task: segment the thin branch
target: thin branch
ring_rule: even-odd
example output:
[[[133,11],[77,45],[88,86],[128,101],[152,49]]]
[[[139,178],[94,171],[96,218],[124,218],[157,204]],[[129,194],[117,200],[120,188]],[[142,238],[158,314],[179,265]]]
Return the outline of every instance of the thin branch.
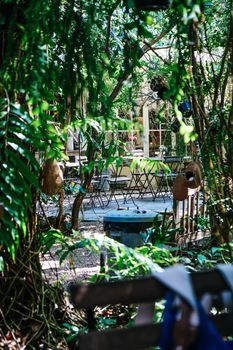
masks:
[[[151,47],[157,43],[158,42],[171,31],[174,27],[175,26],[169,26],[166,30],[162,31],[157,37],[151,40],[149,44],[150,44]],[[141,56],[140,59],[147,51],[151,50],[150,49],[146,43],[142,48]]]
[[[108,56],[109,54],[109,49],[110,41],[111,25],[111,15],[109,15],[107,23],[107,31],[106,36],[105,51]]]
[[[148,42],[144,41],[145,42],[145,46],[146,44],[154,54],[165,64],[169,64],[167,61],[156,52],[156,49],[151,46],[149,42],[148,44]]]
[[[215,108],[217,102],[218,96],[218,91],[219,89],[222,76],[224,73],[225,64],[229,53],[231,41],[231,30],[228,36],[224,52],[223,56],[219,73],[217,77],[217,79],[214,94],[214,98],[213,107]]]
[[[157,37],[151,40],[149,44],[150,46],[150,47],[149,48],[147,44],[144,45],[140,51],[139,55],[139,59],[141,59],[144,55],[144,54],[150,50],[150,48],[151,47],[158,42],[166,35],[171,31],[174,26],[170,26],[167,30],[162,31]],[[118,80],[110,96],[110,98],[113,102],[121,90],[124,82],[129,76],[128,72],[124,71],[123,71],[118,79]]]
[[[38,200],[38,201],[44,217],[46,222],[50,229],[52,228],[52,227],[48,219],[42,204],[41,201],[40,197]]]
[[[105,47],[105,51],[108,56],[109,53],[110,40],[111,28],[111,19],[114,12],[118,6],[120,4],[121,0],[117,0],[112,7],[109,13],[109,15],[107,21],[107,29],[106,38]]]

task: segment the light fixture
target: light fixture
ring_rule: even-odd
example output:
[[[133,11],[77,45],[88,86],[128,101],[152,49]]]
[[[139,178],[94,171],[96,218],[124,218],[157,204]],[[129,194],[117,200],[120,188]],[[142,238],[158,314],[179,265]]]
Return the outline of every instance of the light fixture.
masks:
[[[149,11],[164,10],[169,8],[170,1],[168,0],[134,0],[135,6],[136,8],[140,10]]]
[[[178,105],[178,109],[182,114],[185,118],[189,118],[192,114],[192,110],[191,105],[189,101],[184,101],[186,102],[183,102]]]

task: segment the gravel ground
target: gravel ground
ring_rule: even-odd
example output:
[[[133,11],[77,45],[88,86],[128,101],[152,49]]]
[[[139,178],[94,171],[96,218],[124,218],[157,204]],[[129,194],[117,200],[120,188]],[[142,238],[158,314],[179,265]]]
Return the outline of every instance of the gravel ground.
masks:
[[[99,254],[92,253],[86,248],[80,248],[76,250],[67,257],[61,265],[60,265],[58,256],[56,255],[56,251],[60,248],[59,244],[53,246],[48,254],[44,254],[41,260],[42,268],[45,276],[47,280],[51,283],[56,282],[58,279],[62,284],[67,285],[71,281],[86,281],[90,277],[99,271]],[[88,237],[92,237],[96,233],[100,234],[104,234],[103,229],[103,224],[100,222],[82,222],[80,225],[80,232],[85,233]]]

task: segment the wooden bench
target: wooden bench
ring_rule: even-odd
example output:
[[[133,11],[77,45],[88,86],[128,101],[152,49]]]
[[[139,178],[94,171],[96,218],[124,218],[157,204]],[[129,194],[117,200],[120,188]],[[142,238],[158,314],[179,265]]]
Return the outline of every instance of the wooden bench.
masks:
[[[127,281],[109,282],[96,284],[71,286],[71,299],[73,304],[76,309],[85,309],[89,331],[87,334],[80,334],[77,338],[77,340],[72,349],[87,350],[127,350],[146,349],[157,345],[160,337],[161,324],[154,324],[148,318],[148,314],[143,320],[143,312],[140,312],[140,317],[136,319],[135,325],[130,328],[113,329],[102,331],[96,331],[96,322],[94,314],[94,310],[96,306],[102,307],[107,305],[126,304],[141,304],[138,309],[145,310],[153,305],[155,301],[163,300],[169,289],[151,276],[146,278],[136,279]],[[190,273],[190,275],[195,294],[198,298],[207,292],[217,295],[224,290],[230,290],[221,274],[216,270],[211,271]],[[211,316],[218,330],[222,336],[233,336],[233,317],[232,313],[225,313]]]
[[[193,193],[189,194],[187,199],[180,201],[173,199],[173,205],[174,221],[177,232],[175,240],[178,246],[183,246],[187,244],[196,240],[201,239],[209,235],[209,231],[206,227],[200,230],[198,226],[198,221],[207,220],[206,201],[203,194],[199,191],[193,191]]]

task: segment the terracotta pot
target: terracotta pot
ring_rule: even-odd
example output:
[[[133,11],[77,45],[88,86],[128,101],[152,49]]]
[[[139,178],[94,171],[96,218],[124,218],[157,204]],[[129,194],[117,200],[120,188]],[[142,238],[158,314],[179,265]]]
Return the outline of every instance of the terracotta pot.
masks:
[[[44,162],[42,172],[42,176],[41,189],[44,194],[51,196],[56,194],[59,192],[63,185],[63,174],[61,169],[59,165],[56,160],[49,159]]]
[[[185,177],[183,175],[179,174],[175,179],[173,186],[172,193],[173,191],[173,197],[175,200],[182,201],[188,198],[188,192],[187,181]]]
[[[195,189],[201,186],[201,171],[199,166],[198,163],[194,162],[190,162],[186,168],[185,171],[185,176],[187,183],[187,187],[193,189]]]

